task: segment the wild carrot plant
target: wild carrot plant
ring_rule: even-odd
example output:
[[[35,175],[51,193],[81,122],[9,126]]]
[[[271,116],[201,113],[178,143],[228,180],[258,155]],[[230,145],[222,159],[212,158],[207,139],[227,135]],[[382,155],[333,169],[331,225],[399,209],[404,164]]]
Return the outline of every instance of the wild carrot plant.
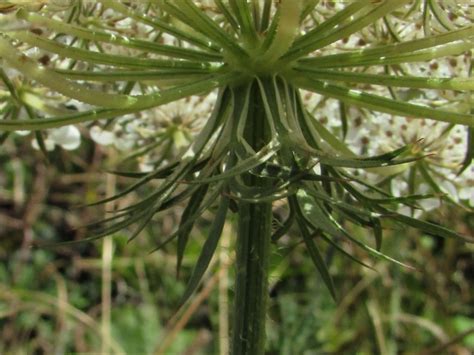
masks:
[[[196,220],[208,209],[216,214],[183,297],[183,303],[194,293],[214,254],[226,220],[232,213],[237,217],[236,274],[231,348],[234,354],[263,354],[265,343],[265,324],[270,246],[286,234],[304,243],[308,254],[334,298],[338,297],[320,248],[324,242],[359,264],[367,263],[354,257],[345,246],[347,241],[371,256],[404,265],[381,251],[384,226],[393,223],[416,228],[422,232],[447,238],[472,239],[438,225],[418,218],[421,211],[447,202],[469,208],[468,198],[473,204],[473,128],[471,55],[474,44],[472,4],[437,0],[335,1],[301,0],[240,0],[54,1],[19,6],[15,0],[1,6],[0,37],[1,78],[0,103],[2,142],[14,131],[33,131],[35,145],[46,153],[56,145],[73,150],[79,143],[78,123],[90,128],[90,135],[101,144],[127,145],[124,134],[138,147],[133,156],[145,160],[146,172],[121,171],[116,174],[136,179],[127,189],[99,203],[118,199],[154,180],[162,181],[156,190],[104,220],[88,227],[91,241],[134,225],[130,240],[136,238],[158,213],[187,202],[177,230],[165,239],[157,241],[157,249],[176,239],[178,250],[178,271]],[[374,235],[373,244],[357,239],[343,226],[348,223],[358,224]],[[280,200],[279,216],[272,207]],[[178,107],[176,115],[170,112],[173,103]]]

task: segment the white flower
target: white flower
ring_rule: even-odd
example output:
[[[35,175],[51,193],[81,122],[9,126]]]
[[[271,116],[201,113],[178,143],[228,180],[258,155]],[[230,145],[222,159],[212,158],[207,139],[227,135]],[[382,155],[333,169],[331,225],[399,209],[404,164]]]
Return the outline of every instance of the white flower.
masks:
[[[14,134],[21,136],[26,136],[30,134],[32,132],[28,130],[18,130],[14,132],[16,133]]]
[[[460,187],[458,193],[459,199],[467,201],[470,206],[474,208],[474,164],[471,164],[458,178]]]
[[[462,187],[459,191],[459,195],[460,199],[465,200],[467,200],[470,206],[473,207],[474,207],[474,185],[470,185],[472,186],[468,186]]]
[[[27,21],[23,20],[18,20],[14,13],[9,14],[5,15],[0,14],[0,29],[3,31],[14,31],[18,30],[27,29],[31,26]]]
[[[66,150],[73,150],[77,149],[80,145],[81,141],[81,136],[79,131],[77,127],[70,125],[54,129],[48,130],[44,139],[43,140],[47,151],[53,151],[56,145]],[[39,149],[39,144],[35,138],[32,142],[33,149]]]
[[[43,139],[43,141],[46,151],[53,151],[55,147],[55,142],[48,138],[45,139]],[[38,142],[36,138],[32,140],[31,144],[34,149],[39,150],[40,150],[40,147]]]
[[[115,140],[115,136],[112,132],[104,130],[100,127],[98,126],[94,126],[90,128],[90,136],[93,141],[98,144],[106,146],[113,144],[114,140]]]
[[[117,149],[121,151],[128,151],[132,149],[135,145],[136,141],[136,138],[132,135],[127,135],[120,137],[116,137],[115,140],[114,144]]]
[[[80,146],[81,140],[80,132],[77,127],[70,125],[59,128],[50,131],[49,138],[54,141],[55,144],[60,146],[66,150],[72,150],[76,149]]]
[[[391,182],[391,186],[392,194],[397,197],[399,197],[405,194],[406,194],[406,190],[408,189],[408,185],[405,181],[398,179],[393,179]]]
[[[426,198],[428,199],[423,199],[418,202],[418,203],[423,209],[426,212],[439,208],[441,206],[441,202],[440,199],[436,198]]]

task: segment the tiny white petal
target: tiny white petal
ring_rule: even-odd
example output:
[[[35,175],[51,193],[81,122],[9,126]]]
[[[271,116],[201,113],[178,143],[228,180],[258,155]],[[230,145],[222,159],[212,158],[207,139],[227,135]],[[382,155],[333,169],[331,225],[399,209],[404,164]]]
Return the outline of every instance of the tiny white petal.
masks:
[[[406,206],[403,206],[399,208],[398,213],[402,214],[403,215],[410,216],[411,218],[412,212],[411,214],[412,210],[410,207]]]
[[[57,145],[61,146],[64,150],[72,150],[76,149],[80,146],[81,138],[79,130],[74,126],[71,125],[67,126],[52,130],[49,135],[50,139],[54,141]]]
[[[30,134],[31,132],[32,131],[24,130],[17,130],[19,131],[15,131],[15,135],[16,134],[20,136],[26,136]]]
[[[456,187],[453,183],[450,182],[445,180],[441,182],[440,186],[443,191],[447,193],[456,201],[458,200],[458,195]]]
[[[115,135],[111,132],[103,130],[102,129],[101,127],[97,126],[93,126],[90,130],[90,136],[92,140],[98,144],[103,145],[105,146],[110,145],[114,142],[115,138]]]
[[[47,151],[53,151],[55,147],[55,142],[52,140],[48,138],[47,138],[43,140],[45,147]],[[36,138],[34,139],[33,139],[31,143],[32,147],[36,150],[40,150],[39,144]]]
[[[424,199],[420,201],[419,202],[420,206],[426,211],[430,211],[439,208],[441,205],[440,200],[436,198],[427,198],[429,199]]]
[[[134,137],[129,137],[128,136],[124,137],[116,138],[114,144],[117,149],[121,151],[126,151],[132,149],[135,144],[135,140]]]

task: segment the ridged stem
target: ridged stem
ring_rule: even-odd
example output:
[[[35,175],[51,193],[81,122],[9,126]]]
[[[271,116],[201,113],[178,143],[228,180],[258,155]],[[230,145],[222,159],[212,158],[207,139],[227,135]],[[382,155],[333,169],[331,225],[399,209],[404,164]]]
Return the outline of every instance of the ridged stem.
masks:
[[[253,204],[241,202],[239,205],[237,250],[236,263],[236,277],[234,307],[232,354],[237,355],[247,354],[252,355],[264,354],[265,344],[265,324],[268,293],[268,265],[271,231],[272,209],[271,203],[257,203]],[[245,134],[246,139],[257,151],[267,142],[268,135],[263,109],[256,84],[251,96],[251,101]],[[248,186],[267,186],[268,182],[259,177],[249,174],[243,178]]]

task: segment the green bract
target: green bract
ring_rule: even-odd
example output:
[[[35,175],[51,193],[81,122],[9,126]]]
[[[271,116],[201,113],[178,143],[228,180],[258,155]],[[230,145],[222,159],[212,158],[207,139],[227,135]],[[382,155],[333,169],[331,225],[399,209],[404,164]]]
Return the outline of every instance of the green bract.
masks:
[[[385,96],[371,92],[369,85],[385,86],[389,92],[394,87],[462,91],[470,101],[474,83],[472,78],[410,76],[403,68],[404,64],[463,54],[474,48],[474,25],[458,26],[451,22],[436,1],[384,1],[362,0],[341,4],[314,0],[237,0],[193,1],[189,0],[115,1],[102,0],[96,3],[74,1],[60,20],[46,11],[35,12],[19,9],[15,16],[24,28],[4,30],[0,38],[1,67],[17,69],[32,86],[40,85],[93,107],[51,116],[31,107],[19,97],[17,85],[2,71],[2,79],[9,91],[0,126],[0,131],[37,130],[133,114],[190,96],[218,90],[218,96],[211,116],[184,154],[176,160],[149,173],[116,172],[121,175],[136,178],[136,182],[124,191],[102,203],[122,197],[154,179],[161,179],[160,187],[137,203],[123,209],[113,216],[90,227],[92,241],[132,225],[137,226],[130,239],[135,238],[157,213],[188,200],[178,229],[165,240],[160,240],[158,248],[177,238],[179,268],[193,225],[203,212],[217,206],[214,220],[183,299],[187,299],[197,287],[216,249],[227,215],[235,211],[238,217],[237,262],[233,353],[263,354],[268,257],[271,239],[275,242],[294,226],[298,228],[309,255],[335,299],[336,292],[318,245],[325,242],[361,264],[338,242],[345,239],[375,257],[397,262],[381,252],[383,223],[392,221],[416,228],[425,233],[446,237],[469,238],[435,224],[400,214],[395,210],[401,204],[417,210],[418,201],[433,195],[392,196],[386,191],[356,178],[351,169],[388,169],[394,165],[422,164],[424,158],[415,142],[378,156],[360,157],[347,147],[344,140],[312,117],[303,98],[302,89],[340,101],[342,110],[349,106],[413,118],[423,118],[474,127],[474,114],[460,106],[446,109],[406,102],[395,95]],[[371,26],[382,27],[386,34],[366,48],[336,53],[331,45]],[[425,37],[405,40],[394,31],[392,16],[402,17],[424,8]],[[139,38],[101,22],[108,12],[145,29],[146,33]],[[374,247],[356,239],[344,228],[342,221],[351,222],[371,230],[374,236]],[[30,46],[55,55],[60,66],[44,65],[22,53]],[[277,200],[287,200],[288,214],[276,228],[272,227],[272,203]],[[331,7],[341,7],[322,21],[313,15],[323,7]],[[463,167],[471,164],[473,149],[472,138]],[[30,119],[17,119],[20,107],[26,107]],[[385,74],[372,74],[368,68],[385,68]],[[130,94],[135,84],[141,88],[142,94]],[[429,14],[441,27],[431,26]],[[352,119],[344,114],[342,126]]]

